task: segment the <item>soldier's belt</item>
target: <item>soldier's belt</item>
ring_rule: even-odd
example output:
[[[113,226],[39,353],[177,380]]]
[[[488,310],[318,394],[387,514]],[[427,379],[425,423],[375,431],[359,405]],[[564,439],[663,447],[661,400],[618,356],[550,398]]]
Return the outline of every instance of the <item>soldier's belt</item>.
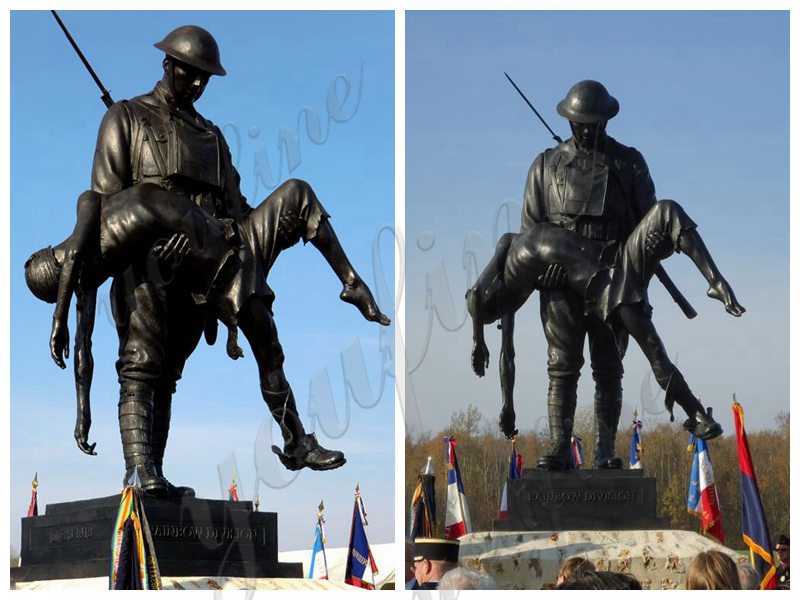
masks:
[[[601,241],[618,240],[620,231],[618,224],[609,222],[597,221],[586,221],[578,219],[562,223],[566,229],[577,232],[584,237],[591,240]]]

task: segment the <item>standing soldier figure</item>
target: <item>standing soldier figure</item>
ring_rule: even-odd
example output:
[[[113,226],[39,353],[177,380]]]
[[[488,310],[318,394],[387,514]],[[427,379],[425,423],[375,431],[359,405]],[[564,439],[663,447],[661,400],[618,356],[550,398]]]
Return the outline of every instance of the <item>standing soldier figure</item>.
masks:
[[[551,222],[593,240],[608,241],[611,257],[642,217],[655,202],[655,189],[644,158],[636,149],[622,145],[606,134],[606,122],[618,113],[619,103],[599,81],[585,80],[574,85],[557,107],[558,113],[570,122],[573,137],[537,156],[529,171],[525,188],[521,230],[524,234],[534,223]],[[592,372],[595,383],[595,417],[597,440],[594,459],[596,468],[622,468],[622,460],[614,455],[615,439],[621,410],[624,343],[619,350],[610,329],[597,317],[585,314],[582,298],[562,286],[563,266],[551,265],[547,273],[539,282],[542,287],[540,313],[548,348],[548,416],[552,448],[537,462],[540,469],[564,469],[569,467],[570,440],[576,406],[577,384],[583,362],[584,341],[588,333]]]
[[[200,98],[211,75],[225,76],[217,43],[208,31],[196,26],[180,26],[154,46],[164,52],[163,76],[150,93],[111,105],[100,126],[92,171],[92,191],[108,196],[138,184],[152,183],[189,199],[225,224],[235,239],[238,224],[253,211],[239,190],[240,179],[220,129],[197,113],[193,105]],[[173,486],[163,475],[162,465],[170,423],[172,397],[185,362],[198,343],[204,328],[210,344],[216,337],[216,316],[208,313],[206,304],[178,286],[164,285],[146,265],[135,265],[114,280],[111,291],[112,309],[120,341],[117,369],[120,384],[119,423],[127,473],[138,468],[143,491],[155,495],[195,495],[191,488]],[[271,305],[274,295],[263,279],[247,278],[241,297],[246,298],[239,324],[251,343],[258,364],[262,396],[281,428],[285,443],[280,459],[287,468],[325,470],[340,467],[345,461],[343,453],[322,448],[314,435],[304,431],[290,387],[283,372],[283,356],[272,316]],[[321,252],[344,285],[341,299],[356,305],[368,319],[387,325],[390,320],[379,312],[369,290],[351,266],[309,184],[292,179],[278,188],[266,202],[274,201],[279,206],[307,207],[271,225],[278,240],[302,237]]]

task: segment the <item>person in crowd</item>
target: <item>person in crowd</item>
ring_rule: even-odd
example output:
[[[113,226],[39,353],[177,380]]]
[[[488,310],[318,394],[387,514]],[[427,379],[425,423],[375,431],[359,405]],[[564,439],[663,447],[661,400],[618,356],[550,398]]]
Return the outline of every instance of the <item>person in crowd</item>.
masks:
[[[556,585],[560,585],[570,578],[581,576],[583,573],[596,571],[593,563],[585,558],[576,556],[566,559],[559,570]]]
[[[413,562],[414,566],[414,577],[419,585],[414,589],[427,590],[439,589],[439,582],[446,573],[458,567],[459,541],[440,538],[416,538],[414,544]]]
[[[737,590],[742,589],[736,564],[730,556],[718,550],[708,550],[697,555],[690,565],[686,577],[686,590]]]
[[[785,535],[781,535],[775,546],[775,549],[779,558],[779,564],[777,568],[777,573],[778,589],[789,589],[790,577],[789,565],[790,547],[790,542],[789,537]]]
[[[631,574],[611,571],[597,571],[593,569],[589,570],[578,571],[555,588],[559,590],[641,590],[642,587],[639,581]]]
[[[495,580],[486,574],[470,568],[458,567],[445,573],[440,579],[438,589],[441,590],[497,590],[499,588]]]

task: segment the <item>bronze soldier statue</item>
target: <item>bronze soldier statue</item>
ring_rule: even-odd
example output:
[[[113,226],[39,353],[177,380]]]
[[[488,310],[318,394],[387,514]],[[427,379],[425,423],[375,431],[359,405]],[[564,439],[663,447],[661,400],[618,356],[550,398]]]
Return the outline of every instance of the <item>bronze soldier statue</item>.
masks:
[[[622,351],[630,333],[644,353],[660,386],[664,389],[667,408],[672,416],[674,404],[678,404],[688,415],[683,428],[702,439],[708,440],[720,436],[723,428],[713,419],[711,408],[705,409],[690,389],[677,367],[671,362],[661,339],[652,321],[647,303],[647,287],[661,262],[677,251],[689,256],[709,284],[708,296],[722,302],[729,314],[738,317],[745,312],[728,283],[718,269],[695,225],[678,203],[670,200],[657,201],[637,225],[618,251],[606,241],[589,240],[577,233],[548,222],[535,223],[523,234],[508,233],[501,237],[491,260],[467,295],[468,308],[473,320],[472,368],[478,376],[483,376],[489,357],[483,331],[484,326],[518,311],[534,290],[541,287],[540,280],[555,263],[564,268],[564,287],[581,299],[586,314],[594,316],[606,327]],[[513,381],[504,381],[503,418],[513,428]],[[514,333],[503,329],[504,339]],[[513,356],[505,358],[513,363]]]
[[[345,464],[343,453],[322,448],[314,435],[304,431],[290,387],[283,372],[283,357],[271,310],[274,295],[264,279],[278,252],[301,238],[312,243],[324,256],[344,286],[340,298],[357,306],[365,318],[386,325],[390,320],[380,312],[370,292],[348,260],[321,205],[308,184],[297,179],[284,183],[263,204],[285,207],[247,221],[253,210],[239,191],[239,177],[220,129],[197,112],[194,106],[212,75],[225,76],[217,43],[208,31],[194,25],[177,28],[154,46],[165,53],[162,78],[150,93],[111,105],[100,126],[92,171],[92,196],[87,196],[89,204],[135,187],[146,191],[149,183],[193,203],[218,224],[226,239],[238,247],[269,241],[262,247],[249,248],[252,268],[242,267],[235,288],[226,292],[240,300],[235,321],[247,337],[257,361],[263,398],[280,426],[286,444],[278,456],[287,468],[333,469]],[[174,486],[164,477],[163,462],[170,423],[172,397],[185,362],[204,332],[210,344],[216,339],[216,315],[207,297],[176,282],[162,281],[150,260],[134,260],[124,272],[115,276],[111,289],[112,309],[120,341],[117,371],[120,384],[119,423],[127,473],[138,469],[143,490],[149,494],[176,497],[195,494],[191,488]],[[78,295],[79,342],[91,337],[96,291],[89,284],[87,293]],[[179,243],[188,251],[202,245],[202,240],[174,238],[160,247],[160,259],[169,261]],[[54,323],[52,346],[56,360],[65,342]],[[82,431],[75,430],[80,448],[92,452],[86,439],[87,423]],[[75,355],[84,352],[82,365],[91,375],[91,358],[78,346]],[[85,373],[76,379],[79,398],[87,381]],[[45,268],[53,268],[53,261],[45,261]],[[69,276],[64,268],[58,277]]]
[[[606,125],[619,111],[618,101],[597,81],[585,80],[574,85],[557,107],[558,113],[570,122],[573,137],[537,156],[529,170],[525,188],[521,232],[526,234],[536,223],[549,222],[574,232],[586,239],[609,243],[609,252],[618,251],[635,226],[655,202],[655,189],[644,158],[636,149],[621,144],[606,134]],[[622,460],[614,454],[615,440],[622,403],[623,360],[626,337],[623,333],[619,352],[611,331],[594,315],[585,315],[583,299],[573,291],[560,285],[563,280],[563,266],[554,264],[542,276],[540,315],[548,347],[548,416],[552,446],[539,460],[538,467],[545,469],[562,469],[568,466],[569,446],[576,406],[577,384],[583,362],[584,339],[588,336],[592,373],[595,384],[595,418],[597,437],[594,459],[596,468],[622,468]],[[514,350],[506,343],[501,354],[501,368],[509,368],[503,359]],[[513,434],[513,428],[501,422],[501,427],[507,435]]]

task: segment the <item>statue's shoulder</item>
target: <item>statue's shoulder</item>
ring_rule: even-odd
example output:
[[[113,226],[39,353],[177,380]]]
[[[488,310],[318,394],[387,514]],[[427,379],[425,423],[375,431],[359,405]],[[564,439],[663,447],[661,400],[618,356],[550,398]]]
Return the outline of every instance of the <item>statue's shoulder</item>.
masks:
[[[162,104],[154,91],[139,95],[121,102],[134,119],[138,120],[149,117],[154,113],[159,114],[168,112],[167,107]]]
[[[543,168],[551,165],[556,159],[563,155],[569,155],[571,146],[566,142],[562,142],[555,146],[544,150],[535,157],[532,167],[539,165]]]
[[[632,166],[646,165],[643,155],[635,147],[622,144],[610,136],[606,136],[607,153],[614,157],[615,161],[621,161],[627,165]]]

